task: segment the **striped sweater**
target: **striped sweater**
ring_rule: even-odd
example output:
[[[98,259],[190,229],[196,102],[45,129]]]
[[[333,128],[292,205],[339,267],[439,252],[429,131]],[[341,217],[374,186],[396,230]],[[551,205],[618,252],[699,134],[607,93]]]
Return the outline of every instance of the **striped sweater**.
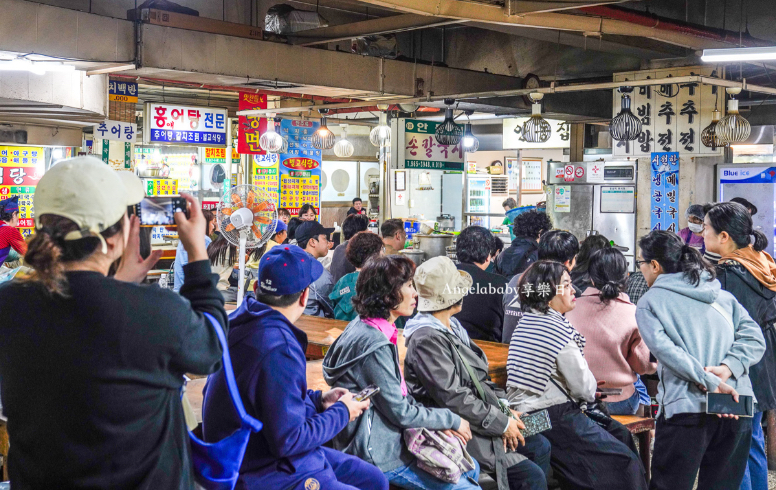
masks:
[[[507,386],[539,393],[544,392],[555,366],[557,355],[572,339],[576,344],[584,357],[585,339],[566,319],[563,315],[550,308],[547,314],[533,311],[524,314],[514,332],[510,343],[507,366],[508,374]]]

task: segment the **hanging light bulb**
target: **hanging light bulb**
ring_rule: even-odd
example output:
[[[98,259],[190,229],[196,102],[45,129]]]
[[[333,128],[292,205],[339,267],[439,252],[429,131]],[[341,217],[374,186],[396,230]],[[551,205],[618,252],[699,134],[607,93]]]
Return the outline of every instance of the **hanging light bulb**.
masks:
[[[541,101],[544,97],[544,93],[532,93],[528,95],[532,102],[532,116],[523,124],[522,129],[523,138],[530,143],[543,143],[549,140],[552,130],[550,124],[541,115]]]
[[[712,149],[723,148],[729,146],[729,144],[721,139],[718,130],[718,125],[720,117],[720,111],[716,109],[712,112],[712,121],[707,127],[702,130],[701,135],[701,141],[703,145]]]
[[[320,112],[322,115],[320,126],[313,134],[311,140],[313,147],[317,149],[324,150],[333,149],[335,142],[335,136],[327,126],[325,114],[328,114],[328,109],[321,109]]]
[[[387,122],[387,112],[381,112],[379,116],[379,124],[370,131],[370,142],[377,147],[389,147],[391,143],[391,129]],[[378,108],[384,111],[389,107],[386,105],[378,105]]]
[[[353,155],[354,151],[354,147],[352,143],[347,139],[347,124],[341,124],[342,132],[341,139],[335,144],[334,148],[334,152],[337,157],[343,158],[347,158]]]
[[[445,113],[445,120],[436,128],[435,135],[435,139],[440,145],[455,146],[459,144],[463,136],[463,127],[454,122],[452,104],[455,102],[454,99],[445,99],[444,102],[447,106]]]
[[[282,136],[282,138],[283,142],[282,147],[278,153],[287,153],[289,148],[288,136]]]
[[[636,140],[642,132],[642,121],[631,112],[631,99],[629,94],[633,91],[633,87],[624,86],[617,89],[622,94],[621,101],[621,111],[610,121],[609,130],[612,139],[616,141],[626,141],[626,152],[630,151],[629,145],[630,141]]]
[[[267,131],[261,135],[259,142],[261,149],[270,153],[276,153],[280,151],[283,145],[283,140],[281,135],[276,131],[276,124],[280,122],[280,118],[274,118],[272,122],[268,126]]]
[[[477,151],[479,148],[479,142],[477,138],[473,135],[472,130],[472,126],[470,122],[465,125],[464,133],[463,137],[461,141],[461,145],[464,151],[472,153]]]
[[[745,141],[749,136],[751,132],[751,128],[750,124],[744,117],[740,115],[738,108],[738,100],[734,97],[741,92],[741,88],[727,88],[726,92],[731,95],[728,101],[727,115],[720,119],[716,127],[716,132],[722,142],[729,144]]]

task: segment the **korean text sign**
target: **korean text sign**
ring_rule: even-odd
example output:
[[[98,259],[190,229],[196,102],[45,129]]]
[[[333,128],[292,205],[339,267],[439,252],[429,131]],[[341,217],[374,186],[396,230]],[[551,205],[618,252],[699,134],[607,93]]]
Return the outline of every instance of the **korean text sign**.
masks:
[[[296,215],[301,207],[305,204],[312,204],[319,213],[320,203],[321,151],[313,147],[311,141],[313,133],[318,129],[320,123],[309,121],[285,120],[281,121],[281,135],[287,136],[289,144],[288,151],[279,155],[280,185],[280,207],[289,209],[292,215]]]
[[[34,216],[33,199],[36,185],[44,173],[45,166],[44,149],[37,147],[14,147],[0,146],[0,200],[19,195],[19,228],[24,236],[29,236],[34,228]]]
[[[440,123],[419,120],[408,119],[404,120],[404,154],[404,168],[450,170],[462,171],[464,167],[464,156],[460,144],[455,146],[441,145],[436,141],[435,132]]]
[[[268,153],[263,155],[254,155],[252,163],[252,181],[254,185],[260,188],[264,191],[264,195],[268,196],[276,206],[278,206],[279,190],[279,154]]]
[[[144,137],[145,143],[183,143],[191,145],[208,146],[227,146],[227,110],[218,108],[185,106],[167,104],[147,103],[145,107],[144,122]]]
[[[543,143],[531,143],[525,140],[522,130],[524,123],[531,118],[525,117],[518,118],[507,118],[502,121],[502,133],[503,149],[525,149],[548,148],[570,148],[570,143],[571,127],[570,123],[562,120],[546,119],[551,128],[551,134],[549,139]]]
[[[679,231],[678,221],[679,217],[678,209],[679,195],[679,173],[680,161],[678,152],[662,152],[658,153],[652,153],[650,162],[651,172],[650,211],[650,230],[669,230],[675,233]]]
[[[267,131],[268,119],[259,117],[247,116],[239,116],[238,143],[238,152],[242,154],[262,154],[266,153],[259,146],[260,135]],[[266,94],[256,93],[240,92],[238,110],[263,109],[267,109],[267,101]]]
[[[131,102],[136,103],[138,100],[138,84],[134,82],[128,82],[113,80],[109,80],[109,100],[120,102]]]
[[[121,141],[127,143],[134,143],[136,138],[137,128],[136,124],[110,120],[106,120],[94,127],[94,135],[99,138],[108,140]]]

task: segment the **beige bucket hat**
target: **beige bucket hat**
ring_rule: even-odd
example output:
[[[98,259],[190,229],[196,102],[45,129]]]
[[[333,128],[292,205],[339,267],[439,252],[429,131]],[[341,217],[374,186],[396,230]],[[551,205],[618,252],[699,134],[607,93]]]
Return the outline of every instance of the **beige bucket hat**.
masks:
[[[461,300],[469,291],[473,283],[473,279],[467,272],[458,270],[452,260],[445,256],[439,256],[428,260],[417,268],[414,275],[415,286],[419,296],[418,311],[423,312],[430,312],[437,311],[447,308]]]

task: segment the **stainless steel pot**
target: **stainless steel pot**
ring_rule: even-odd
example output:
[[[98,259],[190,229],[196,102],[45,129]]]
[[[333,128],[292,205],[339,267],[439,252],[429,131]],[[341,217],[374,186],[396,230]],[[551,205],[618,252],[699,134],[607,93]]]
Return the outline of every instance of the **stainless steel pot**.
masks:
[[[414,262],[416,266],[420,265],[424,262],[425,258],[425,252],[421,250],[415,249],[405,249],[400,251],[400,253],[408,258]]]
[[[434,257],[447,255],[446,248],[452,245],[455,237],[451,235],[438,234],[428,235],[420,235],[416,234],[415,236],[418,240],[420,250],[424,251],[426,255],[426,259],[430,259]]]

